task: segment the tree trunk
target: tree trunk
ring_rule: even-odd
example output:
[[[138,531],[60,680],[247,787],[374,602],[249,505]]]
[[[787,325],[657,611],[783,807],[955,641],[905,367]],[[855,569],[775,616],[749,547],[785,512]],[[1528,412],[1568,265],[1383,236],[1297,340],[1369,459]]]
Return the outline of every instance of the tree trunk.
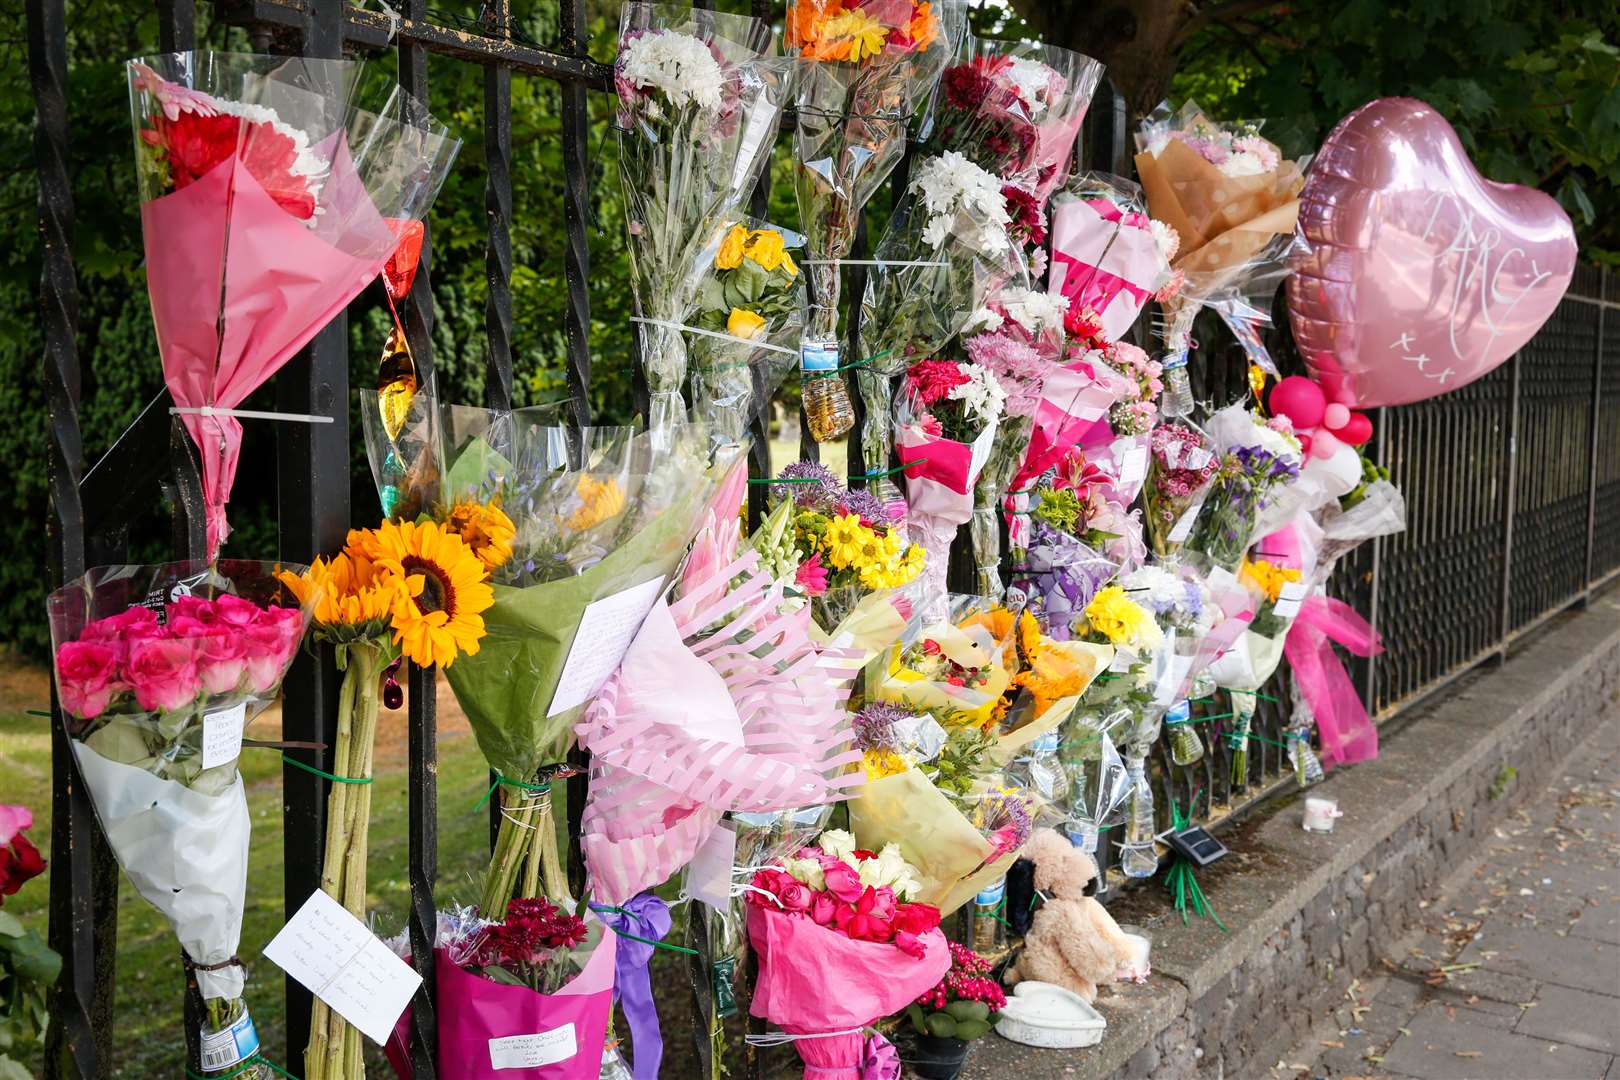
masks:
[[[1119,0],[1095,4],[1082,0],[1013,0],[1013,8],[1038,32],[1044,41],[1088,55],[1104,63],[1113,85],[1126,102],[1133,120],[1147,114],[1167,96],[1176,65],[1183,32],[1195,13],[1186,0]]]

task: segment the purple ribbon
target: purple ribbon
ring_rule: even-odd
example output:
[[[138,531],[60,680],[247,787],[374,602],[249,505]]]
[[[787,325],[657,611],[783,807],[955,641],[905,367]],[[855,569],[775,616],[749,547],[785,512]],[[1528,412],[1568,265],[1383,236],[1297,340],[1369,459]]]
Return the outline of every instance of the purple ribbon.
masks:
[[[617,909],[592,905],[604,923],[620,935],[616,945],[614,991],[628,1024],[633,1053],[631,1065],[635,1080],[657,1080],[663,1052],[663,1044],[651,987],[649,965],[656,946],[648,942],[660,942],[672,927],[672,917],[664,901],[652,893],[641,893]]]

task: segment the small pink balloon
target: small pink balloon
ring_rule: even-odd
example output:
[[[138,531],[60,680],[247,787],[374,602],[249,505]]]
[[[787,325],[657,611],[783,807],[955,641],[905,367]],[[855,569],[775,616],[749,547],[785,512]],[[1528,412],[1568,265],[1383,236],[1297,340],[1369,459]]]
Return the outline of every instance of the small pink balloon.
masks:
[[[1324,460],[1330,458],[1341,448],[1342,444],[1338,438],[1331,432],[1325,429],[1318,429],[1312,436],[1310,451],[1312,457]]]
[[[1291,325],[1308,372],[1322,383],[1331,399],[1359,409],[1416,402],[1453,390],[1487,374],[1524,345],[1553,313],[1570,283],[1578,253],[1572,221],[1551,196],[1531,188],[1482,179],[1448,121],[1426,103],[1408,98],[1383,98],[1362,106],[1339,122],[1316,155],[1299,200],[1298,224],[1310,253],[1295,258],[1287,285]]]
[[[1360,446],[1369,441],[1373,433],[1373,426],[1369,417],[1361,413],[1351,413],[1346,423],[1339,428],[1336,433],[1340,440],[1352,446]]]
[[[1289,417],[1296,430],[1316,427],[1322,421],[1326,400],[1322,388],[1308,377],[1294,375],[1283,378],[1274,385],[1269,396],[1269,403],[1273,413]]]
[[[1350,416],[1350,410],[1345,404],[1334,402],[1325,407],[1321,424],[1331,430],[1337,431],[1345,425]]]
[[[1313,438],[1310,433],[1300,432],[1296,432],[1296,436],[1300,443],[1303,454],[1309,455],[1313,444]]]

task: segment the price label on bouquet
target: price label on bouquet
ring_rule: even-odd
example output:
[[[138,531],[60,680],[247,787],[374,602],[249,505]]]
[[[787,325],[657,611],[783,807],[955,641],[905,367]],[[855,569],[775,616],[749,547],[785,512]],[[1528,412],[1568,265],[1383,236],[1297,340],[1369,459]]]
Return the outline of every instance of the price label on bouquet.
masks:
[[[1310,589],[1306,582],[1286,582],[1280,588],[1278,598],[1273,607],[1273,612],[1276,617],[1285,619],[1296,617],[1302,604]]]
[[[324,891],[316,891],[266,947],[263,954],[375,1043],[384,1044],[422,981],[416,971],[388,948],[363,923]]]
[[[222,1071],[248,1059],[260,1050],[260,1041],[251,1015],[245,1011],[234,1023],[221,1030],[215,1031],[204,1030],[200,1037],[200,1063],[204,1072]]]
[[[202,723],[202,768],[209,769],[235,761],[240,755],[245,724],[246,702],[228,708],[205,714]]]
[[[650,610],[662,592],[665,578],[659,577],[589,604],[583,613],[547,715],[553,716],[586,702],[597,693],[619,665]]]

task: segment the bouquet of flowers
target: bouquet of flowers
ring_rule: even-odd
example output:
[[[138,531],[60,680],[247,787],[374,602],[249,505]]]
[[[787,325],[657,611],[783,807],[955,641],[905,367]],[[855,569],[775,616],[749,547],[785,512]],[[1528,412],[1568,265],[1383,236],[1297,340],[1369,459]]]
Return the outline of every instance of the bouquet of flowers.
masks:
[[[925,548],[907,542],[885,507],[869,491],[847,489],[820,463],[800,462],[784,467],[776,483],[786,489],[749,541],[781,578],[791,577],[800,593],[808,598],[819,637],[839,650],[853,650],[858,668],[887,648],[900,636],[911,616],[911,602],[899,591],[913,582],[925,567]]]
[[[711,457],[707,432],[696,425],[638,434],[626,429],[570,430],[556,406],[511,411],[453,407],[447,418],[446,502],[452,506],[497,503],[516,528],[505,540],[505,556],[493,572],[493,603],[483,615],[489,633],[480,650],[445,672],[483,753],[500,777],[503,820],[479,910],[500,911],[513,896],[541,896],[561,901],[566,895],[548,784],[568,771],[564,761],[577,719],[615,668],[703,522],[714,491],[742,454],[739,447]]]
[[[1189,537],[1220,463],[1208,436],[1190,423],[1166,420],[1154,428],[1151,436],[1147,478],[1143,493],[1148,538],[1155,553],[1162,557],[1174,554]]]
[[[450,1080],[496,1080],[512,1069],[546,1080],[589,1080],[600,1074],[603,1044],[611,1018],[617,953],[624,943],[598,920],[564,911],[542,898],[513,898],[499,919],[484,918],[475,908],[458,908],[439,912],[434,951],[438,1033],[437,1074]],[[398,1023],[385,1049],[397,1075],[406,1080],[414,1076],[409,1057],[409,1012]],[[407,935],[389,943],[402,955],[409,951]]]
[[[701,278],[712,260],[704,257],[705,249],[722,242],[725,219],[749,196],[768,157],[789,91],[791,66],[768,55],[773,46],[769,26],[755,18],[641,3],[624,4],[613,79],[619,100],[618,135],[620,176],[626,202],[629,262],[639,317],[641,354],[651,399],[650,429],[662,438],[686,416],[682,396],[688,366],[682,332],[695,310]]]
[[[796,356],[804,298],[803,277],[787,248],[800,242],[798,236],[749,219],[728,224],[699,281],[693,327],[702,331],[690,344],[695,412],[707,424],[715,444],[744,444],[759,385],[759,405],[767,403],[789,366],[784,359]]]
[[[935,713],[954,725],[995,726],[1007,706],[1003,698],[1010,686],[1012,674],[1004,662],[1011,627],[978,617],[995,609],[992,601],[980,596],[948,596],[946,610],[934,618],[925,617],[913,622],[891,650],[886,670],[868,688],[869,695],[878,702],[894,703],[924,713]],[[857,743],[865,748],[872,739],[857,737]],[[874,731],[883,729],[878,717],[873,717]],[[885,737],[876,744],[886,746],[889,740]]]
[[[1013,595],[1038,617],[1045,633],[1056,640],[1069,640],[1077,617],[1096,595],[1120,570],[1122,561],[1101,553],[1119,540],[1129,544],[1129,530],[1141,527],[1111,498],[1108,486],[1088,482],[1077,486],[1057,486],[1057,481],[1043,481],[1028,494],[1028,521],[1019,528],[1020,546],[1014,547]]]
[[[1248,282],[1279,263],[1294,233],[1303,178],[1300,163],[1284,159],[1277,147],[1259,134],[1258,126],[1221,126],[1209,120],[1191,101],[1173,115],[1166,107],[1144,121],[1137,136],[1138,152],[1135,161],[1152,216],[1173,228],[1181,243],[1172,268],[1185,278],[1178,296],[1166,303],[1167,368],[1174,372],[1176,416],[1192,411],[1184,371],[1193,319],[1200,305],[1222,293],[1241,293]],[[1247,331],[1238,334],[1255,361],[1276,374],[1269,356],[1252,352],[1259,337]],[[1245,304],[1245,318],[1261,314]]]
[[[812,435],[819,440],[837,438],[849,429],[853,419],[841,381],[832,375],[839,366],[838,317],[841,261],[849,254],[865,203],[898,162],[904,150],[908,123],[918,103],[929,93],[961,33],[964,12],[957,0],[793,0],[788,4],[786,42],[800,60],[795,139],[795,193],[810,255],[811,301],[801,364],[809,380],[806,395]]]
[[[273,374],[372,281],[399,245],[401,228],[424,217],[459,146],[417,101],[397,88],[371,112],[358,109],[352,99],[363,66],[357,62],[188,51],[132,60],[127,64],[147,278],[165,381],[201,456],[209,557],[214,557],[228,532],[225,513],[243,433],[231,411]]]
[[[1091,313],[1104,343],[1122,341],[1149,299],[1168,301],[1180,287],[1169,266],[1181,243],[1173,228],[1148,216],[1139,186],[1120,177],[1092,173],[1080,178],[1054,197],[1052,212],[1052,259],[1049,287],[1069,299],[1071,311]]]
[[[1276,492],[1299,477],[1303,455],[1286,416],[1265,420],[1252,413],[1245,405],[1237,404],[1218,411],[1206,425],[1219,460],[1212,483],[1184,546],[1207,557],[1214,564],[1230,572],[1236,571],[1250,545],[1263,509]]]
[[[907,477],[907,523],[912,540],[929,552],[923,596],[926,618],[936,618],[943,612],[947,559],[958,526],[972,518],[974,486],[989,456],[1006,397],[999,383],[989,371],[969,361],[925,360],[913,364],[908,371],[897,442]]]
[[[860,328],[861,365],[857,370],[857,383],[866,410],[861,442],[868,487],[876,483],[886,499],[893,486],[885,481],[893,435],[893,379],[914,362],[936,355],[960,330],[989,294],[1023,281],[1027,274],[1006,230],[1010,220],[996,179],[955,153],[922,160],[913,172],[907,199],[892,218],[876,250],[876,264],[867,277]]]
[[[321,889],[356,917],[365,917],[368,895],[366,882],[372,766],[380,693],[391,696],[390,707],[399,707],[404,696],[393,676],[403,658],[423,667],[436,664],[449,670],[459,656],[476,654],[486,629],[481,615],[494,600],[488,580],[490,566],[509,550],[510,524],[498,509],[468,505],[461,514],[490,514],[483,537],[469,546],[451,525],[431,521],[386,523],[375,529],[351,530],[344,551],[328,562],[319,558],[306,572],[283,571],[277,576],[304,604],[313,606],[312,640],[334,645],[338,668],[344,672],[332,765],[341,782],[333,783],[328,802]],[[305,1060],[308,1076],[337,1080],[364,1075],[361,1033],[322,1000],[316,999]]]
[[[273,702],[309,619],[313,597],[298,598],[276,581],[274,564],[224,560],[211,566],[200,562],[96,568],[51,594],[48,600],[57,693],[74,759],[112,850],[137,891],[167,918],[188,958],[207,1009],[202,1066],[209,1072],[235,1068],[257,1050],[257,1036],[243,999],[244,972],[236,957],[244,908],[250,823],[243,784],[237,765],[245,723]]]
[[[901,1008],[944,977],[951,963],[938,907],[916,901],[919,889],[916,871],[893,844],[874,852],[859,850],[849,832],[827,831],[814,845],[754,874],[748,893],[748,932],[759,966],[750,1013],[801,1037],[793,1042],[805,1064],[805,1075],[853,1075],[859,1062],[878,1051],[858,1029]]]
[[[988,1033],[999,1018],[999,1011],[1007,1005],[1005,995],[989,961],[959,942],[949,942],[951,966],[943,979],[906,1007],[905,1015],[917,1035],[937,1039],[951,1038],[970,1041]]]

